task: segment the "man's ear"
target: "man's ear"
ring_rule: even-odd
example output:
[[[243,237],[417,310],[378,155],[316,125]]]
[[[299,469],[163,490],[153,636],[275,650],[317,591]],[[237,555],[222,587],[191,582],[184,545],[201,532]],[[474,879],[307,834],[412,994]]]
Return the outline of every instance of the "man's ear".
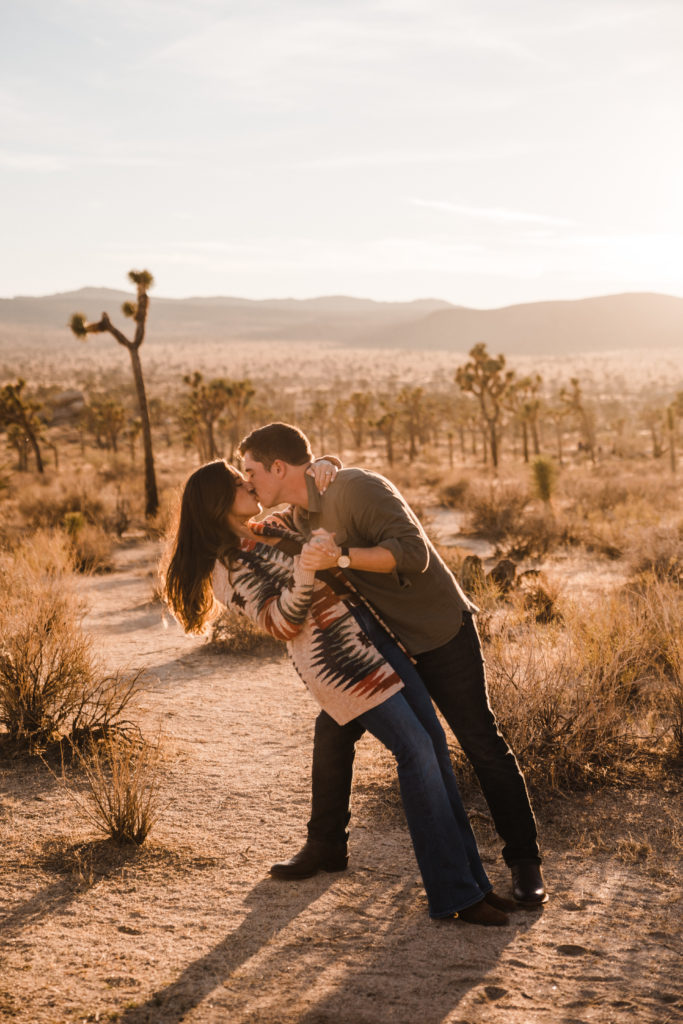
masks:
[[[270,473],[279,479],[286,477],[287,468],[287,464],[282,460],[276,459],[272,461]]]

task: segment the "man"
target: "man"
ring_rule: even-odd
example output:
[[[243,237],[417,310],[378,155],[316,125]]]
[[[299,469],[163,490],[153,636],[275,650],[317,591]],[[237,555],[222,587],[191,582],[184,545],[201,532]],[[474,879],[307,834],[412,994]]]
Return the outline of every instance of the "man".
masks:
[[[309,440],[297,427],[275,422],[252,432],[240,444],[245,474],[265,508],[284,503],[292,505],[296,528],[308,539],[314,534],[329,553],[329,568],[337,566],[412,655],[429,694],[445,718],[475,770],[499,834],[505,842],[503,856],[512,873],[513,894],[520,905],[537,906],[547,899],[542,876],[535,821],[522,775],[514,755],[500,733],[489,704],[481,647],[471,614],[477,609],[465,596],[397,488],[380,475],[355,468],[340,470],[324,495],[319,494],[307,470],[313,458]],[[289,861],[273,865],[271,875],[291,879],[306,878],[322,870],[333,871],[346,869],[350,794],[355,743],[364,731],[355,720],[342,727],[323,711],[316,719],[312,775],[312,810],[306,845]]]

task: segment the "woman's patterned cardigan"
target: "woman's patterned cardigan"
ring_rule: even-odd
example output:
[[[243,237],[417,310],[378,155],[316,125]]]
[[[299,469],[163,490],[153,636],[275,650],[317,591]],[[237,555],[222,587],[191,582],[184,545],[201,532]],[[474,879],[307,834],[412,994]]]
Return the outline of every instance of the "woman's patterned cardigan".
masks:
[[[318,703],[336,722],[342,725],[383,702],[403,687],[403,682],[363,632],[349,608],[327,583],[299,566],[299,557],[288,554],[277,546],[255,540],[243,540],[228,569],[222,561],[216,561],[211,578],[212,589],[217,600],[227,607],[239,610],[270,635],[285,641],[295,669]],[[255,533],[301,543],[302,537],[290,529],[286,514],[273,514],[266,522],[250,524]]]

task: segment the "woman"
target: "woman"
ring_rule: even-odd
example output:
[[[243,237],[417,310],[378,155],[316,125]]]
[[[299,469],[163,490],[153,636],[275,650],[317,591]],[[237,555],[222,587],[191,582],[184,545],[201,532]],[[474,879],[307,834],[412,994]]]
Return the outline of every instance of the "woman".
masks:
[[[483,867],[450,763],[446,741],[427,693],[410,660],[349,588],[340,571],[331,570],[315,575],[324,557],[314,541],[303,543],[287,513],[271,515],[264,523],[251,520],[261,509],[246,478],[222,460],[202,465],[186,482],[164,590],[168,604],[187,632],[201,632],[218,601],[243,612],[271,635],[285,640],[296,670],[321,706],[341,725],[355,718],[395,754],[404,808],[429,903],[430,916],[486,925],[505,925],[515,904],[494,894]]]

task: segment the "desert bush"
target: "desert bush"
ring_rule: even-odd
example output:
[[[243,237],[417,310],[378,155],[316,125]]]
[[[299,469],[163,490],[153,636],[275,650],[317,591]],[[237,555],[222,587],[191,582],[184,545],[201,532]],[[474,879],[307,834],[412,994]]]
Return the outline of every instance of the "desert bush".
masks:
[[[510,482],[491,486],[486,490],[470,492],[469,506],[471,527],[476,533],[486,537],[495,543],[501,542],[512,534],[519,528],[530,500],[529,492],[523,486]]]
[[[90,734],[104,732],[120,721],[122,714],[140,688],[140,675],[108,675],[102,672],[93,655],[91,639],[81,629],[82,610],[71,588],[67,570],[71,555],[59,534],[51,535],[49,550],[44,533],[35,542],[27,542],[13,555],[4,555],[0,563],[0,587],[9,598],[0,609],[0,722],[6,728],[10,739],[36,749],[53,739],[65,736],[78,740]]]
[[[152,743],[140,737],[131,738],[114,731],[97,740],[92,737],[84,748],[74,750],[76,764],[81,770],[86,781],[85,802],[71,786],[71,793],[77,800],[84,814],[97,828],[119,844],[142,844],[157,820],[160,810],[160,790],[162,778],[162,745],[160,741]]]
[[[81,572],[104,573],[113,570],[113,543],[111,537],[102,526],[96,524],[84,523],[72,537],[73,560],[76,569]]]
[[[253,622],[240,612],[230,609],[225,609],[212,623],[209,643],[214,650],[226,653],[242,654],[263,651],[268,649],[282,651],[286,648],[284,644],[258,628]]]
[[[442,507],[451,508],[461,508],[466,506],[470,488],[470,481],[466,478],[459,478],[442,483],[438,491],[438,502]]]
[[[508,740],[523,764],[528,780],[551,790],[621,781],[629,768],[651,755],[661,758],[663,737],[670,734],[675,753],[683,735],[683,688],[679,677],[683,644],[680,628],[683,600],[679,589],[652,579],[639,590],[627,589],[591,606],[564,603],[561,619],[548,627],[520,620],[519,611],[490,618],[486,654],[492,703]]]
[[[105,514],[104,504],[99,493],[83,485],[79,489],[56,480],[45,484],[25,488],[20,495],[18,503],[19,511],[30,530],[58,527],[69,521],[69,517],[80,514],[87,523],[101,523]]]
[[[620,506],[630,506],[626,514],[632,520],[634,510],[639,518],[646,518],[654,513],[657,517],[666,510],[675,511],[678,500],[676,489],[661,471],[649,471],[641,465],[637,467],[600,465],[598,474],[593,471],[576,473],[564,472],[557,487],[566,501],[569,509],[579,516],[588,516],[595,511],[603,515],[617,511]]]
[[[683,537],[678,529],[671,527],[659,527],[634,533],[626,545],[626,555],[632,571],[637,575],[651,575],[660,580],[669,580],[683,585]]]
[[[498,549],[500,553],[516,559],[531,558],[543,558],[567,540],[566,533],[561,523],[549,511],[529,509],[511,523],[506,538],[498,540]]]

